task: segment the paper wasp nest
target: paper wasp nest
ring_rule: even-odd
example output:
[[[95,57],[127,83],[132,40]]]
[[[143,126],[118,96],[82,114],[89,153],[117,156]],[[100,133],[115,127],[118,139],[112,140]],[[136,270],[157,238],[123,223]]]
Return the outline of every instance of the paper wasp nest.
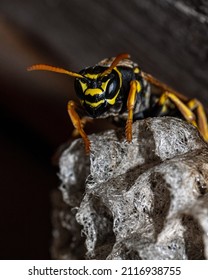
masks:
[[[90,136],[91,143],[91,153],[89,157],[85,155],[82,139],[75,140],[62,154],[60,158],[61,196],[58,192],[54,194],[53,229],[53,239],[52,252],[54,258],[63,259],[82,259],[86,258],[101,259],[208,259],[208,146],[200,137],[197,130],[192,126],[181,120],[169,117],[140,120],[133,124],[133,140],[131,144],[126,142],[123,129],[112,130]]]

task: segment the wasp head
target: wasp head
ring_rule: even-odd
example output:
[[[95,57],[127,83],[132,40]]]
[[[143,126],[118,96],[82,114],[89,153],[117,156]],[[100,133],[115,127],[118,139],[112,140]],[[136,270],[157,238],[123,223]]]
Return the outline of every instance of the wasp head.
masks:
[[[109,107],[115,104],[117,96],[118,95],[121,83],[119,73],[114,69],[109,73],[102,75],[106,68],[101,66],[97,66],[93,67],[90,67],[83,70],[78,73],[84,77],[82,78],[75,78],[75,88],[77,95],[81,102],[81,103],[88,115],[94,118],[99,117],[107,111]]]
[[[55,72],[65,74],[71,76],[75,78],[75,89],[78,97],[81,103],[88,114],[90,116],[94,118],[98,117],[107,112],[109,107],[114,105],[119,94],[122,81],[121,73],[115,68],[122,59],[129,58],[129,54],[121,54],[116,57],[109,66],[97,66],[86,68],[78,73],[66,70],[62,68],[47,65],[43,64],[33,65],[27,69],[30,71],[35,70],[42,70]]]

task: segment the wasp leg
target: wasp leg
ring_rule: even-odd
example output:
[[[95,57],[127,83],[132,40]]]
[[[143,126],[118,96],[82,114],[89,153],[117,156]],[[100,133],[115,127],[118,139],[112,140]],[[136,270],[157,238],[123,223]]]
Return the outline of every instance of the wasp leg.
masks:
[[[76,109],[78,106],[74,101],[70,101],[69,100],[67,110],[68,108],[68,113],[73,124],[75,129],[78,131],[82,138],[84,142],[85,146],[85,150],[87,154],[90,152],[90,142],[84,130],[83,129],[83,125],[79,116],[76,111]]]
[[[196,109],[197,119],[198,124],[198,129],[200,133],[206,142],[208,142],[208,126],[206,114],[203,105],[202,106],[201,102],[196,99],[191,99],[187,104],[187,105],[192,111]]]
[[[175,91],[170,87],[158,80],[154,77],[153,76],[142,71],[141,74],[144,79],[151,84],[159,88],[164,92],[170,92],[174,94],[178,97],[183,101],[188,101],[188,98],[180,93],[176,91]]]
[[[188,106],[183,103],[174,93],[166,91],[160,97],[158,103],[159,106],[161,106],[165,105],[166,101],[169,99],[174,103],[177,108],[181,113],[186,120],[188,122],[195,126],[197,126],[196,123],[196,119],[195,115]]]
[[[141,90],[141,86],[139,82],[136,80],[132,80],[130,84],[130,90],[127,101],[127,107],[128,115],[126,123],[125,132],[127,141],[130,142],[132,141],[132,128],[133,116],[133,112],[136,100],[136,96],[139,91]]]
[[[80,120],[82,128],[84,128],[87,123],[92,122],[94,121],[90,118],[88,117],[82,117]],[[79,136],[79,132],[78,129],[75,128],[72,133],[72,136],[75,137]]]

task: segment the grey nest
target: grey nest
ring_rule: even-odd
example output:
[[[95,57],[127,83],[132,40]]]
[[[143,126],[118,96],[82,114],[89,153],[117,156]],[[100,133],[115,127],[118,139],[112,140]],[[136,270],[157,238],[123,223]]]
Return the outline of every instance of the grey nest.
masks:
[[[91,154],[86,156],[81,138],[74,141],[62,152],[59,160],[61,185],[59,189],[53,193],[53,233],[52,256],[57,259],[146,259],[151,260],[208,259],[208,146],[199,135],[197,129],[182,120],[168,117],[141,120],[133,123],[133,136],[132,143],[127,143],[123,129],[110,130],[102,133],[90,135],[91,147]]]

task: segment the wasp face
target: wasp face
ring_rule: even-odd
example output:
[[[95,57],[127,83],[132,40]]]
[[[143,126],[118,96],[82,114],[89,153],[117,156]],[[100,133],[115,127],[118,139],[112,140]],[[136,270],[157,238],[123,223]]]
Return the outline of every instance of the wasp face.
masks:
[[[110,106],[114,105],[116,101],[117,96],[118,96],[121,85],[121,78],[119,74],[115,69],[109,74],[102,76],[102,74],[106,68],[99,66],[87,68],[78,73],[84,77],[82,78],[75,78],[75,88],[77,95],[79,98],[83,107],[90,116],[94,118],[98,117],[108,110]]]

